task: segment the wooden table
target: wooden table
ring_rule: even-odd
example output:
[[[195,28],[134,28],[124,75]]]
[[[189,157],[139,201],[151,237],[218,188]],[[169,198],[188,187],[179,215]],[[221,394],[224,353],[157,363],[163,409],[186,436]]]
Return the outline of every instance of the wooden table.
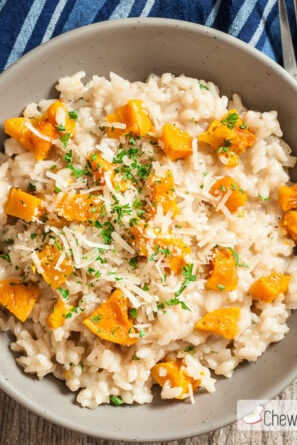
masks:
[[[6,395],[0,391],[0,445],[109,445],[119,445],[119,442],[100,440],[59,427],[37,416],[21,406]],[[237,431],[236,424],[233,425],[223,428],[214,432],[190,439],[170,442],[171,445],[258,445],[262,444],[267,445],[297,445],[297,432],[286,432],[258,433],[248,434]],[[281,394],[280,398],[285,399],[297,399],[297,379]],[[162,445],[169,444],[169,442],[162,442]]]

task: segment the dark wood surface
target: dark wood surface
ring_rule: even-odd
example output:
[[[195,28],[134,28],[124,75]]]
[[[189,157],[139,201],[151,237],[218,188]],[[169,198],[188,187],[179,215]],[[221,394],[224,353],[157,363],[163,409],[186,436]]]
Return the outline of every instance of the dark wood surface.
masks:
[[[121,442],[108,441],[93,438],[85,435],[79,434],[57,426],[37,416],[21,406],[5,394],[0,391],[0,445],[111,445],[120,444]],[[161,442],[162,445],[254,445],[260,444],[269,445],[297,445],[297,432],[285,432],[257,433],[249,434],[237,431],[236,423],[211,433],[190,439],[170,442]],[[284,399],[297,399],[297,380],[283,392],[280,397]]]

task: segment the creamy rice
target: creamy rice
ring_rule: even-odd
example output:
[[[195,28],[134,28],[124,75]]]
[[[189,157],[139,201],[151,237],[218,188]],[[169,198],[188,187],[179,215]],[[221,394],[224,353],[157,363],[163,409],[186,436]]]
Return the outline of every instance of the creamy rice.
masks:
[[[127,239],[130,215],[122,215],[123,226],[116,222],[112,243],[101,253],[104,263],[96,261],[98,254],[97,244],[105,244],[96,228],[73,222],[64,230],[44,224],[28,223],[20,219],[8,220],[3,208],[12,186],[27,191],[30,181],[36,188],[36,193],[45,196],[49,213],[53,209],[52,196],[55,186],[65,192],[88,193],[99,190],[110,214],[113,192],[107,177],[104,186],[93,186],[84,177],[75,178],[65,166],[63,145],[59,140],[55,141],[55,148],[47,160],[36,161],[33,155],[12,138],[5,140],[5,154],[1,154],[0,176],[1,192],[0,196],[1,240],[2,251],[9,254],[11,263],[0,257],[0,279],[25,276],[28,281],[38,282],[42,292],[28,320],[23,324],[5,310],[0,310],[0,329],[14,332],[16,339],[11,346],[25,372],[36,374],[39,379],[50,373],[63,380],[69,389],[78,393],[77,400],[84,407],[94,408],[101,403],[109,403],[111,395],[121,397],[124,403],[150,403],[152,399],[152,366],[165,359],[182,359],[185,374],[201,381],[198,391],[215,391],[216,374],[231,377],[234,370],[242,360],[255,361],[272,342],[280,341],[289,330],[286,322],[291,310],[297,308],[297,259],[292,255],[294,242],[289,240],[279,225],[282,213],[277,203],[279,186],[289,181],[287,169],[295,165],[296,158],[292,156],[290,147],[283,141],[276,111],[262,113],[245,109],[236,93],[231,100],[221,95],[215,84],[199,81],[209,89],[201,89],[197,79],[165,73],[160,77],[151,74],[146,82],[130,82],[111,72],[110,80],[95,75],[87,84],[81,83],[84,72],[60,79],[57,89],[69,110],[78,110],[77,128],[68,145],[78,166],[84,167],[88,156],[96,150],[110,163],[118,149],[119,140],[108,138],[103,126],[106,116],[132,99],[142,100],[159,136],[165,123],[176,125],[193,137],[193,155],[182,160],[172,161],[147,137],[136,141],[136,147],[141,147],[145,159],[153,158],[152,171],[159,175],[170,169],[173,175],[179,212],[174,219],[159,208],[150,224],[166,233],[170,228],[175,238],[181,238],[192,248],[190,262],[198,279],[189,284],[181,297],[190,310],[184,310],[180,304],[158,308],[158,302],[173,299],[183,280],[182,276],[167,272],[161,258],[156,261],[140,260],[135,270],[128,263],[136,254]],[[50,330],[46,321],[59,292],[50,288],[31,266],[44,231],[51,232],[67,250],[72,247],[77,274],[68,277],[64,287],[69,290],[69,303],[82,308],[57,329]],[[240,165],[231,171],[222,164],[210,149],[197,148],[197,137],[215,119],[220,119],[230,108],[236,108],[255,136],[255,143],[240,156]],[[134,321],[135,329],[143,334],[134,346],[121,346],[98,338],[82,323],[111,293],[114,288],[122,289],[131,306],[137,309],[137,317]],[[222,292],[205,288],[206,277],[203,268],[208,264],[212,249],[215,244],[233,248],[248,268],[238,268],[239,282],[236,290]],[[208,312],[228,306],[240,306],[239,333],[232,342],[218,335],[194,330],[195,323]],[[230,174],[247,193],[248,198],[243,217],[230,213],[224,203],[213,197],[209,192],[216,179]],[[248,290],[254,281],[275,271],[291,275],[289,291],[271,303],[253,302]],[[38,104],[32,103],[24,110],[24,116],[30,118],[43,114],[53,101],[43,100]],[[122,205],[132,205],[138,195],[134,187],[122,194],[115,194]],[[161,392],[161,398],[177,398],[181,390],[165,384]],[[97,279],[90,269],[102,273]],[[166,377],[166,369],[161,369],[161,374]],[[4,243],[9,239],[14,240],[13,244]]]

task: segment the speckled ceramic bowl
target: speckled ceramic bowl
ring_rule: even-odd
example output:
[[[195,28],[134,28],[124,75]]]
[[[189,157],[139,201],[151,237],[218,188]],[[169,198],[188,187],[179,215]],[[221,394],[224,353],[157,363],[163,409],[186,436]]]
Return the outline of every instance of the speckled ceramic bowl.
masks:
[[[262,54],[236,39],[205,27],[179,21],[160,19],[128,19],[92,25],[67,33],[39,47],[26,55],[0,76],[0,111],[1,135],[3,140],[3,121],[20,113],[27,103],[56,96],[53,87],[59,77],[84,69],[89,76],[94,73],[106,76],[113,71],[132,80],[144,80],[149,73],[171,72],[211,80],[219,86],[222,92],[230,96],[234,92],[239,92],[249,108],[264,110],[278,110],[280,122],[287,142],[297,151],[296,133],[297,123],[297,85],[283,69]],[[101,438],[134,441],[148,441],[169,440],[188,437],[207,432],[235,421],[237,399],[272,399],[297,376],[296,338],[297,334],[297,312],[289,320],[290,331],[282,342],[272,345],[264,355],[254,364],[244,363],[236,369],[231,379],[219,379],[215,394],[197,394],[195,405],[172,401],[163,401],[157,396],[151,405],[124,407],[101,406],[92,411],[80,408],[75,402],[75,396],[54,378],[46,378],[40,382],[35,378],[25,375],[17,365],[9,346],[9,336],[0,333],[1,366],[0,371],[0,386],[5,392],[36,413],[57,424]]]

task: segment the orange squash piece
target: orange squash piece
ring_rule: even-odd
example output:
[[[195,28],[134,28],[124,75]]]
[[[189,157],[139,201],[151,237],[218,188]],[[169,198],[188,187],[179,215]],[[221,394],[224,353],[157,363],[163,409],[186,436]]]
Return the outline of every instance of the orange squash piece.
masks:
[[[0,283],[0,304],[7,309],[18,318],[21,322],[25,322],[29,316],[40,294],[40,290],[37,285],[25,283],[22,280],[14,278],[9,279],[1,280]]]
[[[131,133],[137,136],[144,136],[153,129],[153,125],[146,111],[143,107],[143,102],[139,100],[130,99],[127,104],[119,108],[112,114],[111,114],[106,117],[106,122],[111,123],[115,122],[127,124],[125,129],[120,129],[112,127],[108,127],[108,133],[109,137],[114,138],[118,138],[122,135],[126,135]]]
[[[170,211],[174,217],[178,213],[178,209],[175,195],[174,182],[173,176],[170,170],[166,172],[166,177],[161,177],[155,176],[151,177],[149,182],[151,186],[152,190],[152,214],[156,214],[159,204],[163,209],[163,214],[166,215]]]
[[[26,193],[19,189],[12,188],[9,195],[6,203],[4,207],[4,210],[6,214],[29,221],[37,221],[42,214],[43,210],[43,201],[39,198],[30,194]]]
[[[69,195],[65,193],[60,201],[59,198],[59,194],[54,197],[58,202],[57,206],[55,211],[59,216],[64,218],[68,221],[74,221],[83,222],[87,223],[92,224],[101,217],[102,206],[102,202],[96,195],[80,194]]]
[[[94,334],[105,340],[111,341],[111,342],[126,346],[135,344],[137,342],[137,338],[128,336],[131,334],[135,334],[133,323],[128,317],[128,299],[124,297],[121,290],[116,289],[107,300],[103,303],[87,318],[83,322]]]
[[[165,382],[169,380],[171,387],[180,387],[182,390],[179,396],[175,398],[180,400],[184,399],[189,393],[189,384],[191,384],[193,392],[197,389],[200,384],[200,380],[195,380],[194,378],[190,377],[183,372],[182,368],[182,364],[180,360],[173,361],[161,362],[155,365],[151,370],[151,374],[158,384],[162,387],[164,386]],[[160,375],[160,369],[162,375],[165,370],[166,372],[166,376]]]
[[[233,339],[237,336],[239,331],[237,323],[240,315],[240,307],[229,307],[215,310],[207,314],[198,321],[195,325],[195,329],[197,330],[209,332],[220,335],[229,340]]]
[[[289,237],[295,241],[296,244],[297,242],[297,211],[293,210],[291,210],[286,213],[285,214],[281,221],[281,225],[283,226],[287,233]]]
[[[14,138],[27,149],[33,152],[36,159],[38,160],[42,160],[48,157],[52,147],[52,141],[68,131],[72,136],[76,123],[74,119],[69,118],[65,104],[61,101],[57,99],[48,109],[42,117],[34,118],[30,119],[26,118],[17,118],[7,119],[5,122],[5,133]],[[56,114],[60,109],[65,115],[65,130],[58,132],[56,125],[57,125]],[[26,126],[26,123],[30,123],[45,139],[37,135]]]
[[[93,174],[94,174],[96,180],[101,180],[104,184],[104,173],[111,171],[110,179],[112,184],[116,191],[120,191],[121,192],[125,191],[129,188],[128,185],[128,181],[124,180],[119,174],[115,174],[114,170],[115,170],[114,166],[103,158],[100,153],[94,153],[89,157],[89,161],[91,165]]]
[[[226,176],[217,180],[213,185],[210,190],[210,194],[216,197],[219,196],[223,197],[227,193],[231,190],[231,194],[227,200],[225,204],[227,208],[228,208],[230,212],[236,212],[239,207],[243,207],[246,203],[247,199],[247,196],[244,190],[240,188],[239,184],[234,181],[230,176]]]
[[[42,275],[47,284],[53,288],[53,289],[57,289],[61,284],[65,282],[67,278],[74,269],[74,267],[70,264],[68,259],[66,257],[58,267],[57,265],[58,261],[63,251],[63,247],[62,247],[57,240],[57,245],[47,245],[41,252],[37,252],[37,255],[40,261],[40,264],[43,270]]]
[[[288,291],[289,281],[291,277],[283,275],[280,273],[273,273],[268,276],[260,278],[254,282],[250,289],[250,293],[254,299],[267,303],[271,303],[279,294],[283,294]]]
[[[284,212],[286,212],[290,210],[297,209],[297,184],[294,185],[289,187],[284,185],[280,187],[279,191],[278,200],[279,205]]]
[[[56,126],[59,125],[59,115],[64,116],[65,125],[64,123],[64,125],[65,131],[59,131],[58,134],[71,133],[69,134],[73,135],[75,127],[76,127],[76,120],[69,117],[68,112],[66,106],[61,100],[57,100],[48,108],[44,114],[43,119],[45,121],[49,121],[53,126],[56,130]],[[57,119],[58,116],[58,121]]]
[[[206,283],[206,287],[215,290],[221,290],[232,291],[237,288],[238,278],[236,267],[236,261],[233,254],[229,249],[222,247],[216,247],[214,250],[214,257],[211,262],[210,265],[209,277]]]
[[[164,124],[162,131],[161,139],[164,145],[163,149],[166,155],[172,160],[182,159],[191,155],[193,150],[192,149],[192,139],[188,133],[170,124]]]
[[[177,275],[182,272],[182,267],[186,266],[185,256],[191,253],[191,249],[182,239],[173,237],[170,231],[167,232],[167,236],[158,232],[150,227],[150,226],[139,221],[138,225],[132,227],[131,231],[133,236],[132,244],[139,250],[140,255],[152,258],[159,253],[164,253],[164,261],[168,262],[168,267]],[[149,232],[153,233],[154,238],[149,237]]]
[[[50,329],[56,329],[64,325],[66,319],[69,313],[70,315],[73,308],[73,306],[71,306],[65,303],[64,302],[60,297],[53,307],[52,310],[47,319],[47,323]]]
[[[56,138],[56,131],[52,124],[48,122],[44,122],[39,119],[15,118],[5,120],[5,133],[17,140],[22,145],[28,150],[34,153],[35,159],[40,160],[45,159],[48,155],[51,149],[52,145],[52,140]],[[30,130],[26,125],[28,121],[37,131],[50,140],[43,139]]]
[[[210,145],[214,151],[215,151],[226,167],[234,168],[239,164],[239,155],[243,152],[254,144],[255,135],[251,133],[244,122],[239,116],[237,110],[233,109],[228,112],[221,120],[214,120],[209,126],[206,132],[200,134],[197,141]]]

